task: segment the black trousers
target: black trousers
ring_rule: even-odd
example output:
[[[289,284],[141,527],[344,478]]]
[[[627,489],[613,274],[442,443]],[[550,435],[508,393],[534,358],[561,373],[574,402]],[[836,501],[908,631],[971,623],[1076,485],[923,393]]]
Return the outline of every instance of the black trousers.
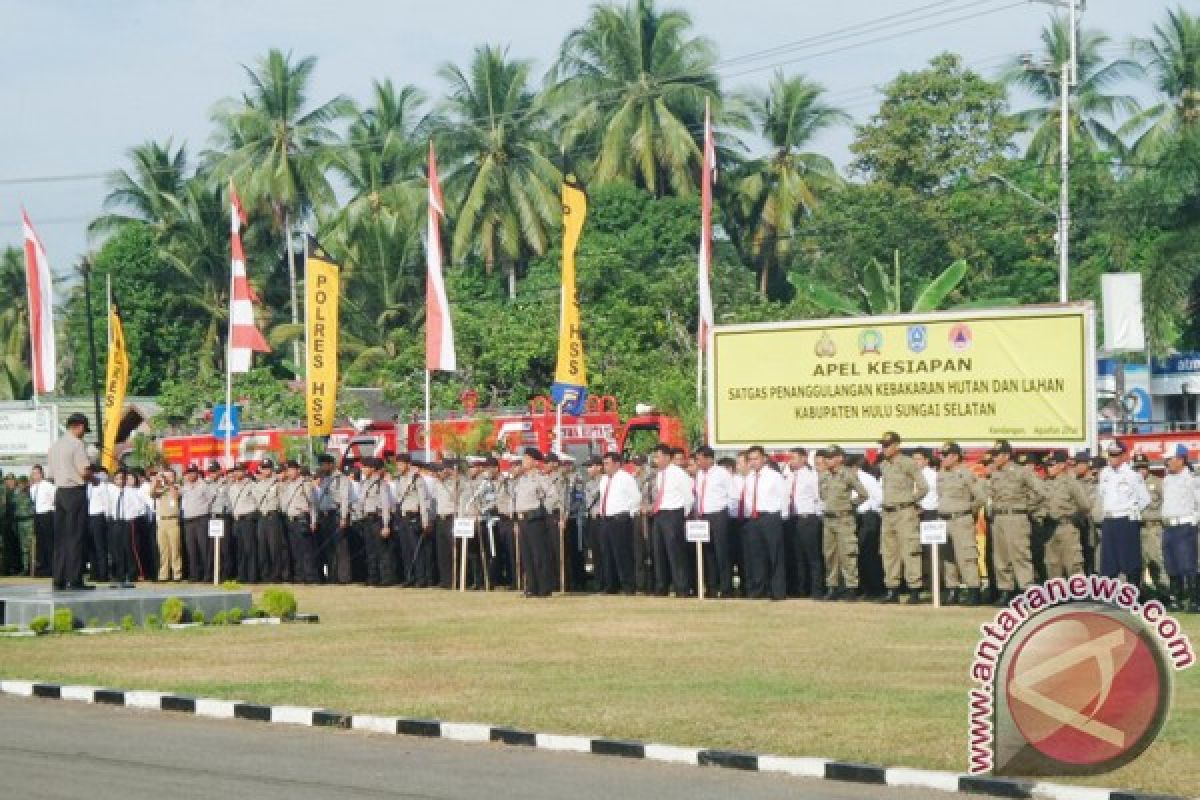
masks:
[[[392,586],[395,582],[394,557],[392,547],[391,529],[385,529],[381,515],[377,514],[369,514],[360,522],[366,553],[366,584],[372,586]]]
[[[706,514],[702,517],[709,522],[710,542],[704,546],[706,578],[706,585],[710,590],[718,593],[722,597],[730,597],[733,593],[733,574],[734,566],[732,533],[728,511],[722,511]]]
[[[52,551],[52,576],[55,587],[77,583],[82,575],[84,542],[88,524],[86,486],[57,489],[55,496],[54,529]],[[39,531],[39,545],[42,538]]]
[[[747,596],[754,598],[769,597],[774,600],[786,599],[786,577],[784,567],[784,551],[781,515],[777,513],[760,513],[758,517],[747,519],[743,531],[747,571]]]
[[[653,552],[650,533],[651,521],[650,514],[640,513],[633,517],[633,549],[634,553],[636,588],[648,594],[654,592]]]
[[[876,596],[885,593],[885,587],[880,546],[881,528],[881,514],[872,511],[858,515],[857,536],[859,544],[858,560],[860,580],[860,585],[865,596]]]
[[[412,560],[412,579],[413,585],[419,588],[427,588],[437,585],[436,562],[436,524],[426,531],[423,527],[418,530],[418,538]]]
[[[134,581],[137,573],[134,561],[133,548],[133,527],[131,521],[111,519],[107,521],[107,540],[112,564],[111,577],[114,581],[130,583]]]
[[[656,592],[661,595],[667,595],[668,579],[677,596],[684,597],[689,594],[690,586],[689,566],[685,536],[685,517],[682,509],[660,511],[654,515],[652,526],[652,541],[654,549]]]
[[[237,543],[233,532],[234,524],[232,516],[228,514],[220,514],[212,517],[223,521],[223,536],[216,540],[210,540],[208,545],[213,568],[215,569],[216,548],[219,548],[220,558],[220,573],[219,577],[221,581],[231,581],[237,579],[238,566]]]
[[[1101,572],[1107,577],[1114,578],[1123,573],[1127,582],[1137,585],[1142,583],[1143,561],[1141,549],[1141,525],[1139,521],[1128,518],[1106,518],[1102,524]]]
[[[454,519],[453,515],[438,515],[435,524],[434,552],[436,564],[436,585],[444,589],[453,589],[455,575],[453,523]]]
[[[356,544],[359,538],[358,531],[358,522],[348,522],[344,526],[339,523],[334,527],[333,538],[329,546],[332,553],[333,563],[331,567],[330,580],[342,584],[349,584],[354,580],[356,572],[354,562]]]
[[[316,533],[313,529],[312,521],[308,515],[290,518],[287,522],[287,528],[292,565],[292,576],[294,581],[309,584],[320,582],[316,551]]]
[[[797,561],[795,565],[796,583],[792,583],[789,575],[788,595],[818,597],[825,592],[825,573],[822,519],[816,514],[807,514],[794,517],[790,521],[792,530],[791,535]]]
[[[421,520],[419,513],[410,512],[406,514],[397,514],[392,517],[391,522],[393,534],[394,550],[397,562],[396,569],[396,580],[403,585],[408,586],[414,584],[415,559],[420,539]]]
[[[314,556],[319,580],[329,583],[336,583],[336,556],[335,549],[340,519],[339,512],[333,510],[319,512],[314,548]]]
[[[612,573],[612,591],[618,590],[627,595],[635,594],[637,584],[637,568],[634,549],[636,517],[626,514],[621,514],[600,519],[603,529],[601,543]]]
[[[237,558],[237,580],[242,583],[255,583],[259,580],[257,550],[257,541],[258,513],[250,513],[234,520],[233,525],[233,533]]]
[[[610,539],[610,532],[613,528],[614,517],[596,517],[589,520],[591,530],[590,535],[594,550],[594,567],[598,591],[608,594],[617,594],[620,585],[617,573],[615,552]]]
[[[286,553],[282,523],[282,516],[276,512],[266,512],[258,516],[256,531],[257,569],[260,581],[268,582],[278,582],[284,579]]]
[[[549,515],[522,519],[518,517],[519,534],[525,589],[529,595],[540,597],[550,596],[558,582],[558,565],[554,555],[552,540],[556,540],[558,535],[557,526],[551,527],[556,521]]]
[[[88,529],[92,544],[91,565],[91,577],[94,582],[107,582],[109,578],[108,520],[102,513],[97,515],[88,515]]]
[[[56,498],[55,511],[35,514],[34,519],[34,529],[36,537],[36,551],[31,554],[35,559],[37,577],[43,577],[52,574],[55,533],[58,503]]]
[[[491,580],[494,587],[503,586],[515,588],[516,584],[516,553],[514,545],[514,523],[512,517],[508,515],[501,515],[496,519],[494,530],[495,550],[492,555],[492,573]]]
[[[208,533],[209,516],[200,516],[192,518],[183,518],[183,543],[187,561],[186,565],[188,580],[194,582],[208,582],[212,576],[212,566]]]

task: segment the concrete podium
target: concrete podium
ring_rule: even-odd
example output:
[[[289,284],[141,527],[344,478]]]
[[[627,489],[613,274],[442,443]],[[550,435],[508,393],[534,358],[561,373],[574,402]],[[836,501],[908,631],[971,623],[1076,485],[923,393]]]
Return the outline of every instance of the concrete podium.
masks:
[[[67,607],[71,610],[77,627],[95,619],[103,625],[111,623],[119,624],[127,614],[140,626],[148,615],[160,615],[163,601],[171,597],[179,597],[189,611],[203,611],[209,620],[217,611],[227,611],[236,607],[248,613],[252,605],[251,592],[243,590],[228,590],[183,584],[148,584],[134,588],[114,588],[99,584],[95,590],[54,590],[47,585],[0,585],[0,623],[25,628],[37,616],[53,617],[56,610]]]

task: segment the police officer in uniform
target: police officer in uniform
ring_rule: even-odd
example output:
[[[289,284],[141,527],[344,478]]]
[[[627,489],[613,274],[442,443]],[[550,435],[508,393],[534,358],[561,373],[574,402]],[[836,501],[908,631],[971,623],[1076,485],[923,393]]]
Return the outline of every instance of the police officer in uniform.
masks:
[[[1179,445],[1167,461],[1167,474],[1163,480],[1163,503],[1162,508],[1164,525],[1163,544],[1165,566],[1170,582],[1170,591],[1165,602],[1173,610],[1187,610],[1192,613],[1200,613],[1200,583],[1197,579],[1198,565],[1197,525],[1200,520],[1200,487],[1187,462],[1188,452],[1186,445]]]
[[[449,589],[453,588],[455,569],[454,555],[455,549],[453,530],[454,519],[459,507],[459,498],[463,482],[458,472],[456,460],[446,459],[441,463],[438,478],[434,488],[434,504],[436,512],[434,550],[437,572],[437,584],[440,588]]]
[[[515,482],[511,470],[498,470],[496,480],[496,508],[497,518],[495,528],[496,550],[493,560],[492,585],[517,589],[517,561],[514,535],[515,515],[513,487]]]
[[[194,464],[188,467],[184,474],[184,481],[180,489],[180,510],[183,522],[184,543],[187,556],[187,565],[188,580],[195,583],[206,582],[211,578],[211,562],[208,524],[216,490],[214,484],[200,478],[200,469]]]
[[[566,473],[561,469],[562,460],[558,454],[552,452],[547,454],[542,465],[547,486],[545,504],[549,521],[552,573],[554,577],[554,585],[561,591],[565,592],[567,588],[562,582],[567,568],[565,563],[566,531],[570,508],[570,486]]]
[[[237,580],[245,584],[257,583],[258,579],[257,534],[258,518],[258,500],[253,480],[249,476],[244,464],[237,464],[233,469],[232,479],[228,486],[229,503],[233,517],[233,532],[237,557]]]
[[[394,505],[390,483],[380,458],[368,457],[362,461],[363,471],[356,504],[366,555],[366,585],[371,586],[390,586],[395,584],[395,572],[388,540],[391,535],[391,510]]]
[[[275,472],[275,465],[270,459],[264,459],[260,464],[261,475],[257,477],[254,487],[257,504],[258,517],[256,542],[259,579],[268,582],[277,582],[289,578],[283,574],[291,568],[286,563],[287,557],[281,508],[280,481]]]
[[[942,564],[946,587],[943,601],[947,606],[959,603],[959,584],[965,586],[964,604],[977,607],[981,602],[981,583],[978,564],[978,549],[975,526],[975,511],[984,501],[984,488],[975,473],[963,464],[961,447],[955,442],[947,442],[941,450],[942,462],[937,478],[938,488],[938,517],[947,523],[947,543],[942,549]]]
[[[310,584],[318,582],[315,541],[317,526],[317,517],[311,483],[301,475],[299,463],[290,459],[286,465],[286,479],[281,483],[280,490],[281,507],[287,529],[289,547],[292,557],[291,575],[295,581]]]
[[[1162,595],[1168,592],[1163,567],[1162,526],[1163,479],[1151,471],[1149,461],[1144,454],[1138,453],[1133,460],[1134,468],[1142,478],[1150,497],[1150,503],[1142,513],[1141,544],[1144,562],[1150,578],[1149,588],[1155,593]]]
[[[824,520],[823,531],[823,551],[827,591],[823,597],[813,599],[856,601],[858,597],[859,582],[857,525],[855,511],[856,506],[867,499],[868,492],[859,479],[856,470],[845,465],[845,454],[841,447],[834,445],[825,450],[826,467],[819,474],[819,491]],[[839,589],[839,576],[844,587]]]
[[[416,581],[415,564],[423,531],[432,524],[430,501],[426,483],[412,463],[409,454],[403,453],[396,456],[396,472],[392,486],[395,503],[392,525],[395,534],[398,557],[398,578],[403,586],[414,586]]]
[[[908,586],[910,604],[919,603],[923,584],[922,565],[922,548],[920,543],[917,504],[929,491],[929,487],[914,460],[900,452],[901,437],[895,432],[886,432],[880,441],[882,457],[880,465],[883,489],[883,507],[881,545],[887,591],[883,603],[895,603],[899,601],[899,588],[902,581]]]
[[[1033,583],[1035,579],[1032,558],[1032,528],[1029,515],[1041,501],[1041,486],[1030,469],[1012,462],[1012,448],[1008,440],[998,440],[992,450],[993,462],[987,485],[992,517],[991,528],[997,587],[1000,593],[994,604],[998,606],[1006,605],[1019,591]]]
[[[214,541],[209,541],[210,566],[207,574],[211,577],[216,567],[216,548],[219,548],[220,560],[220,574],[218,578],[222,581],[233,580],[237,577],[238,563],[233,526],[232,507],[228,489],[231,478],[223,472],[219,464],[215,461],[210,463],[206,471],[205,483],[213,489],[208,514],[210,520],[220,520],[222,524],[222,537]]]
[[[1047,578],[1068,577],[1075,574],[1082,574],[1084,569],[1082,533],[1076,525],[1079,515],[1089,512],[1091,505],[1091,499],[1081,484],[1067,472],[1066,453],[1054,453],[1050,457],[1037,514],[1048,521],[1050,533],[1045,544],[1044,556]]]
[[[557,528],[551,531],[550,520],[545,503],[553,488],[539,467],[543,461],[543,455],[535,448],[528,448],[523,452],[521,474],[515,479],[513,487],[515,515],[521,552],[522,567],[526,597],[550,597],[557,580],[557,563],[553,561],[554,550],[550,538],[557,535]]]
[[[1140,523],[1141,515],[1152,501],[1141,476],[1128,464],[1126,448],[1118,441],[1114,441],[1108,448],[1109,464],[1099,473],[1097,486],[1103,517],[1101,533],[1102,548],[1101,559],[1101,573],[1110,578],[1123,574],[1126,581],[1140,585],[1143,565],[1141,549]]]

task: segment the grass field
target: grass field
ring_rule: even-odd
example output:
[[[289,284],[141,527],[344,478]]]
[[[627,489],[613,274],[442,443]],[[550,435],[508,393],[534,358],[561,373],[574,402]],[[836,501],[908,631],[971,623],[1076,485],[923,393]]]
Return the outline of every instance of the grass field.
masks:
[[[300,609],[321,614],[321,624],[0,640],[0,676],[175,692],[242,700],[506,725],[547,732],[603,735],[683,745],[731,748],[783,755],[815,756],[959,771],[965,770],[967,670],[980,625],[992,610],[912,608],[791,601],[777,604],[579,596],[528,601],[509,593],[454,593],[390,589],[298,587]],[[1193,795],[1200,793],[1200,667],[1178,674],[1172,715],[1160,739],[1142,758],[1117,773],[1077,783]],[[1187,633],[1200,646],[1200,617],[1183,617]]]

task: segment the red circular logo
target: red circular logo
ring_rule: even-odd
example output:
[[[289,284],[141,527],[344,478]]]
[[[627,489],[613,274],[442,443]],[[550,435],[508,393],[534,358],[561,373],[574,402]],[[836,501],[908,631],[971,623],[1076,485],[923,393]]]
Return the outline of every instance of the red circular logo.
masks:
[[[1101,769],[1136,756],[1155,738],[1163,722],[1169,697],[1169,678],[1156,647],[1133,618],[1101,612],[1081,610],[1049,615],[1024,637],[1008,665],[1004,687],[1012,720],[1029,746],[1050,759],[1070,767]]]

